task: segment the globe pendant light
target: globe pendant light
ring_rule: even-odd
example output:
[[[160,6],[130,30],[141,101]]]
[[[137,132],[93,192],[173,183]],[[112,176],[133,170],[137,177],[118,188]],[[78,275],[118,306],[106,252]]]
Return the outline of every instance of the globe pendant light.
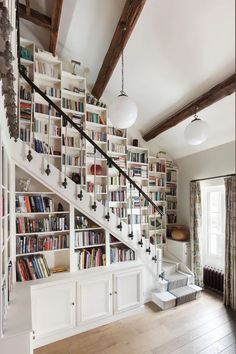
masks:
[[[123,49],[122,51],[122,88],[118,97],[116,97],[108,108],[109,118],[111,122],[115,128],[124,129],[126,129],[132,126],[135,122],[137,118],[138,109],[136,104],[133,100],[128,97],[124,90],[124,60]],[[123,26],[123,31],[125,31],[127,27]]]
[[[197,107],[195,107],[195,111],[194,118],[187,126],[185,129],[184,134],[185,139],[189,145],[199,145],[206,141],[208,137],[208,124],[200,119],[198,117],[196,113]]]

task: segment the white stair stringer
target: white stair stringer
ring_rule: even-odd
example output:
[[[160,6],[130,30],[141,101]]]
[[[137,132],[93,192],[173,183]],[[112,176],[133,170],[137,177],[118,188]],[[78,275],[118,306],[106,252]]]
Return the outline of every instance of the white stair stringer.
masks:
[[[155,254],[155,250],[153,245],[150,245],[151,251],[150,256],[146,251],[146,247],[145,242],[142,248],[138,243],[138,236],[134,235],[133,241],[128,236],[129,231],[126,223],[122,222],[122,228],[121,232],[117,227],[119,223],[119,218],[114,214],[110,212],[110,220],[109,222],[105,219],[106,209],[100,202],[96,201],[97,205],[97,209],[95,212],[91,207],[93,200],[90,194],[83,190],[83,199],[80,201],[77,196],[80,190],[78,185],[75,184],[71,179],[67,177],[67,187],[66,189],[62,186],[65,176],[61,171],[51,164],[50,167],[51,172],[49,176],[45,173],[45,171],[48,161],[46,157],[37,153],[31,149],[31,153],[33,158],[30,162],[27,159],[27,155],[30,147],[24,142],[19,139],[17,142],[11,141],[12,154],[12,158],[17,165],[31,175],[47,188],[52,191],[85,215],[98,224],[136,252],[138,260],[141,260],[147,270],[152,274],[154,281],[158,280],[158,276],[161,272],[161,259],[158,259],[156,264],[152,259]]]

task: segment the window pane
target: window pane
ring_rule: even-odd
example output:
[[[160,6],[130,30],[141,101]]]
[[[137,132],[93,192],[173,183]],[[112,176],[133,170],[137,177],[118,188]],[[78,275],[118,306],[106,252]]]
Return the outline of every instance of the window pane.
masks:
[[[221,204],[220,196],[220,192],[216,191],[212,192],[210,192],[210,211],[213,212],[219,212],[220,210],[220,202]]]
[[[221,227],[221,215],[217,213],[210,213],[210,217],[209,230],[210,233],[218,233],[222,232]]]
[[[218,255],[217,248],[217,235],[215,234],[210,234],[209,237],[209,253],[217,256]]]

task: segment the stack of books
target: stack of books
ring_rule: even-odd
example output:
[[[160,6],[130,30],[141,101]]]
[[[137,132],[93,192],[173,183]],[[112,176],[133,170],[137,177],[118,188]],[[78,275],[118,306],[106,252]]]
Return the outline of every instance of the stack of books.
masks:
[[[44,256],[45,255],[37,255],[26,257],[24,257],[17,259],[16,264],[17,280],[20,281],[25,281],[32,280],[50,277],[51,273]]]

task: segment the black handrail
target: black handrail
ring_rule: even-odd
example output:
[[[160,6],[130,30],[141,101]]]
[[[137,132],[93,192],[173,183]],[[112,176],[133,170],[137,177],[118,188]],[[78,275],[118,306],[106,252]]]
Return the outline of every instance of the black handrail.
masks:
[[[129,183],[133,185],[138,191],[154,208],[162,216],[164,214],[161,208],[156,205],[152,200],[125,172],[114,162],[112,158],[107,155],[84,131],[82,128],[81,128],[67,115],[35,84],[26,74],[26,68],[21,64],[20,57],[20,42],[19,19],[19,4],[17,0],[17,17],[16,15],[17,22],[17,26],[18,30],[17,37],[18,69],[20,74],[31,87],[33,89],[52,107],[54,107],[57,112],[68,122],[98,151],[102,154],[107,161],[108,166],[112,166],[111,165],[117,169],[119,173],[123,175]]]

